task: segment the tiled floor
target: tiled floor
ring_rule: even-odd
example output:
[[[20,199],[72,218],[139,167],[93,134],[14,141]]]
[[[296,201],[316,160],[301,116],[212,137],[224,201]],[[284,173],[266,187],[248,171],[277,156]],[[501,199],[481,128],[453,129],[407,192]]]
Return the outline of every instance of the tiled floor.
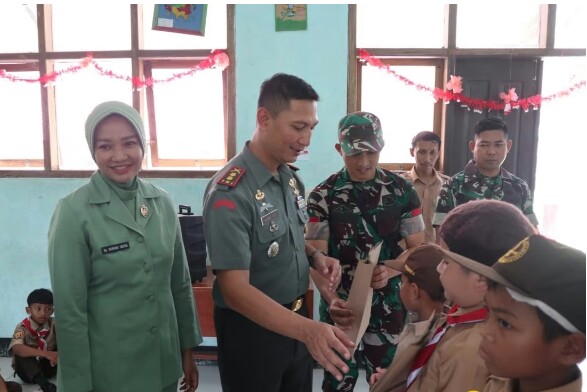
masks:
[[[217,366],[209,365],[199,365],[200,379],[198,390],[198,392],[212,392],[221,391]],[[20,381],[20,379],[15,380],[12,375],[13,373],[11,366],[11,358],[0,357],[0,372],[7,381]],[[313,383],[314,387],[313,388],[314,391],[320,391],[322,387],[320,387],[323,375],[323,371],[317,368],[314,372]],[[368,387],[364,379],[364,373],[362,373],[358,385],[355,389],[356,392],[368,392]],[[23,385],[23,392],[40,392],[41,390],[36,385],[32,385]]]

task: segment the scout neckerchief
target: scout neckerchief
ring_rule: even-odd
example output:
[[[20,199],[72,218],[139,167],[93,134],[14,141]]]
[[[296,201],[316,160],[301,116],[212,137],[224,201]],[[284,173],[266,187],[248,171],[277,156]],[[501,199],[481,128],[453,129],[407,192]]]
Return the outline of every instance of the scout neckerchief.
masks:
[[[456,325],[461,324],[475,323],[486,320],[487,314],[487,309],[483,308],[461,315],[453,315],[459,309],[455,304],[448,313],[446,322],[439,326],[432,337],[425,346],[420,349],[416,355],[413,362],[408,376],[406,390],[410,387],[425,366],[435,350],[437,344],[449,328]]]
[[[30,322],[29,318],[25,318],[22,322],[22,323],[30,334],[34,336],[36,338],[37,342],[38,349],[46,351],[47,349],[47,343],[45,339],[49,333],[50,331],[49,329],[43,328],[38,331],[34,330],[31,325]]]

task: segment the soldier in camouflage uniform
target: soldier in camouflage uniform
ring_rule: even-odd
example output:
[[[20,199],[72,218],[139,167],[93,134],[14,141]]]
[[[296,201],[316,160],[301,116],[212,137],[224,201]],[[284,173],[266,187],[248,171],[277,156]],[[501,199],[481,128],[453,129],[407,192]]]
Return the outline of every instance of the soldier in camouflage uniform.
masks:
[[[502,166],[512,145],[512,140],[508,138],[508,126],[499,118],[484,118],[475,126],[475,139],[469,142],[469,146],[473,154],[473,159],[467,163],[464,170],[451,177],[443,186],[440,192],[433,224],[436,228],[440,226],[449,212],[457,206],[473,200],[489,199],[500,200],[513,204],[520,209],[533,225],[537,226],[538,222],[533,210],[531,190],[525,181],[508,172]]]
[[[378,242],[383,241],[379,265],[375,268],[371,284],[373,291],[371,316],[367,330],[361,341],[362,351],[357,350],[355,360],[348,362],[350,370],[342,381],[338,381],[326,372],[322,387],[324,391],[353,391],[358,375],[358,362],[365,366],[368,381],[375,367],[387,367],[393,359],[399,335],[404,324],[405,312],[399,298],[399,284],[402,279],[382,264],[384,260],[395,258],[402,251],[397,242],[404,238],[408,247],[417,246],[424,238],[424,227],[418,195],[413,187],[404,179],[378,166],[379,155],[384,143],[379,119],[371,113],[357,112],[346,116],[339,122],[339,143],[335,146],[345,162],[345,167],[325,180],[310,193],[308,201],[310,220],[307,225],[306,239],[313,246],[328,252],[329,256],[339,259],[342,269],[341,282],[336,292],[330,292],[323,288],[323,280],[312,272],[312,277],[321,293],[320,316],[322,321],[343,326],[348,325],[352,317],[345,305],[354,276],[358,260],[366,259],[369,251]]]

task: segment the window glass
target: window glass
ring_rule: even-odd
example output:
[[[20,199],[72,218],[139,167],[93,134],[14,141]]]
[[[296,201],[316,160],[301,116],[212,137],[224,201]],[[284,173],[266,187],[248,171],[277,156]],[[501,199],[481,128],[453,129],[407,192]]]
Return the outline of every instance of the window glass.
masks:
[[[159,160],[170,159],[193,160],[210,160],[225,159],[225,136],[222,71],[215,69],[199,71],[194,74],[170,82],[157,84],[153,88],[156,123],[158,156]],[[164,79],[170,77],[174,74],[186,71],[186,69],[153,69],[153,79]]]
[[[82,3],[60,3],[52,5],[53,51],[84,51],[113,50],[126,50],[131,49],[130,5],[126,4],[118,5],[114,3],[108,5],[98,2],[86,2]]]
[[[144,49],[225,49],[227,46],[227,9],[226,4],[207,4],[206,21],[204,36],[186,34],[164,31],[152,30],[154,8],[154,4],[149,5],[145,4],[143,8]],[[175,17],[170,13],[170,18]]]
[[[23,160],[23,164],[18,167],[8,167],[12,169],[24,169],[29,168],[24,160],[43,159],[43,142],[40,89],[39,83],[13,82],[4,81],[0,79],[0,122],[0,160]],[[39,72],[11,72],[11,74],[23,78],[35,79],[39,77]]]
[[[0,53],[38,52],[37,15],[36,4],[16,4],[9,2],[4,2],[0,7],[0,13],[3,17],[2,23],[0,23]]]
[[[374,113],[380,118],[382,126],[385,145],[380,156],[380,163],[411,163],[415,160],[410,155],[409,150],[413,136],[423,130],[433,131],[435,102],[431,94],[421,91],[414,86],[408,86],[403,82],[382,70],[371,66],[362,66],[361,110]],[[416,84],[434,88],[436,70],[434,66],[390,66],[392,70]]]
[[[560,48],[587,48],[587,36],[585,33],[585,22],[587,19],[587,6],[582,2],[580,3],[573,3],[557,4],[556,21],[555,47]]]
[[[422,12],[422,4],[405,2],[401,3],[395,2],[374,2],[357,4],[357,47],[362,48],[440,48],[444,46],[444,24],[445,4],[437,3],[429,3],[425,4],[426,12]]]
[[[457,29],[456,46],[460,48],[539,48],[540,18],[540,4],[532,4],[525,2],[510,2],[499,5],[491,3],[468,2],[470,3],[459,3],[457,7]]]
[[[56,114],[57,122],[57,137],[59,148],[59,169],[72,170],[95,169],[95,164],[90,154],[85,136],[85,122],[92,109],[98,104],[105,101],[116,100],[132,105],[132,87],[130,82],[119,80],[106,76],[99,75],[92,67],[88,68],[70,76],[61,78],[55,86]],[[131,67],[130,60],[109,60],[101,59],[97,62],[103,68],[119,75],[131,75]],[[60,62],[55,65],[56,72],[76,64],[69,62]]]

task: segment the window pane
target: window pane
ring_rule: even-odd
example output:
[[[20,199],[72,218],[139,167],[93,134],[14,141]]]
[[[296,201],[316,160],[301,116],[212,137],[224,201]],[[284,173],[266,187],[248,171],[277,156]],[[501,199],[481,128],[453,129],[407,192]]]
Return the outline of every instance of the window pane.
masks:
[[[555,47],[560,48],[587,48],[587,41],[585,33],[585,28],[584,24],[587,19],[587,13],[585,3],[567,3],[563,4],[557,4],[556,19]]]
[[[0,160],[43,159],[43,144],[41,102],[39,83],[11,82],[0,80],[0,122]],[[14,72],[13,74],[23,78],[29,78],[34,79],[39,77],[39,72]]]
[[[109,50],[123,50],[131,48],[130,19],[130,4],[122,5],[110,4],[106,6],[97,2],[93,3],[85,2],[82,6],[63,3],[52,5],[53,25],[53,51],[86,51]]]
[[[582,208],[568,198],[562,196],[560,189],[556,184],[577,184],[578,176],[585,166],[581,145],[585,135],[584,118],[584,111],[587,104],[587,91],[583,88],[568,95],[543,104],[540,108],[540,113],[534,210],[539,220],[541,233],[565,244],[587,251],[587,246],[583,229],[584,222]],[[582,58],[548,58],[544,60],[544,65],[542,91],[544,96],[556,93],[586,78],[586,59]]]
[[[95,164],[91,157],[85,137],[85,121],[91,110],[98,104],[105,101],[116,100],[132,105],[132,88],[131,83],[100,75],[91,67],[68,77],[60,79],[55,88],[57,124],[57,133],[59,152],[59,168],[69,170],[96,169]],[[105,69],[120,75],[131,75],[131,65],[130,60],[106,60],[100,59],[98,63]],[[56,71],[72,66],[77,63],[61,62],[55,65]]]
[[[156,84],[153,89],[157,127],[157,138],[159,159],[179,159],[200,160],[225,159],[224,115],[222,73],[220,70],[205,70],[197,72],[193,75],[169,82]],[[153,79],[164,79],[170,77],[175,73],[185,71],[185,69],[153,69]]]
[[[362,48],[440,48],[444,46],[444,20],[445,8],[444,4],[429,3],[425,4],[426,12],[422,12],[422,4],[388,2],[367,3],[357,4],[357,47]]]
[[[152,30],[153,14],[155,5],[151,4],[144,4],[143,10],[144,49],[225,49],[227,46],[227,8],[226,4],[208,4],[207,10],[205,30],[205,36],[200,36],[163,31]]]
[[[8,2],[4,2],[0,7],[0,13],[3,17],[2,23],[0,23],[0,52],[5,53],[30,52],[38,52],[37,22],[37,13],[35,4],[15,4]]]
[[[409,150],[413,136],[417,133],[424,130],[433,131],[434,117],[434,101],[431,95],[412,86],[408,86],[394,77],[375,67],[362,66],[361,110],[371,112],[377,115],[381,120],[385,144],[380,157],[380,163],[411,163],[415,159],[410,156]],[[435,66],[392,66],[391,69],[415,83],[434,88],[435,84]]]
[[[472,2],[470,3],[459,3],[457,7],[457,31],[456,46],[462,48],[535,48],[539,47],[540,17],[540,5],[523,2],[510,2],[501,4]]]

